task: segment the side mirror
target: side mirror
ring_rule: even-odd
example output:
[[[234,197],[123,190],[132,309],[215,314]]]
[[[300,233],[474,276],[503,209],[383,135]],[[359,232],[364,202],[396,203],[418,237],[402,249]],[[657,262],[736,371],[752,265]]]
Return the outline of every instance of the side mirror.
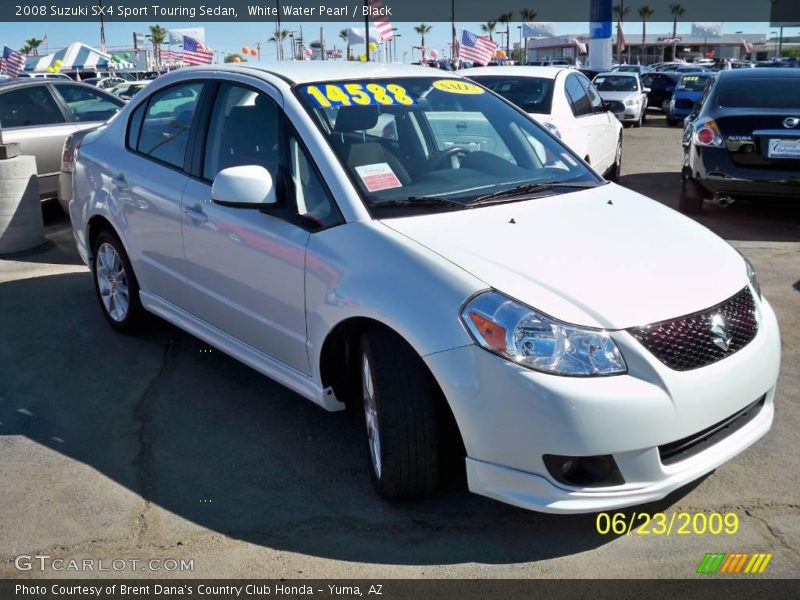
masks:
[[[274,206],[277,202],[276,194],[272,176],[264,167],[255,165],[246,165],[227,168],[220,171],[215,178],[212,185],[212,201],[218,205],[242,208],[262,208]]]
[[[649,94],[651,92],[651,88],[647,87],[644,87],[642,91],[644,92],[642,93]]]

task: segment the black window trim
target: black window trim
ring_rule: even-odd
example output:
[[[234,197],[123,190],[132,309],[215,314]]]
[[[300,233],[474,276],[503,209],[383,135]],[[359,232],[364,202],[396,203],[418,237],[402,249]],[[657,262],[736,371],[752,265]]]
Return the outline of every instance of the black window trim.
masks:
[[[127,119],[125,126],[125,149],[130,152],[140,157],[188,176],[189,157],[192,153],[189,144],[192,140],[198,117],[198,111],[208,88],[209,79],[204,77],[198,77],[179,81],[159,89],[150,94],[138,105],[132,110],[130,115],[126,115]],[[141,134],[141,126],[136,141],[136,148],[131,148],[128,142],[131,126],[135,113],[144,106],[144,115],[142,119],[142,126],[154,95],[155,96],[172,88],[195,83],[199,83],[203,86],[200,91],[198,101],[191,122],[183,164],[179,166],[139,151],[138,147]]]

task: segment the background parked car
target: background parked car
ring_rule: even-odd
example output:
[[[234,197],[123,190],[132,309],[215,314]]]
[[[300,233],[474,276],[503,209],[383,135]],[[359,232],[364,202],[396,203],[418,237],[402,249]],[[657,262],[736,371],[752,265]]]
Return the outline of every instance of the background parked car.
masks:
[[[94,127],[110,118],[124,105],[122,100],[90,85],[67,80],[38,78],[20,79],[0,84],[0,125],[5,143],[19,143],[23,154],[36,156],[41,199],[55,198],[57,194],[62,151],[65,139],[76,131]]]
[[[638,74],[621,72],[609,72],[599,74],[594,78],[593,82],[603,100],[623,102],[625,111],[615,113],[618,119],[625,124],[632,124],[638,128],[646,121],[647,95],[650,90],[642,86],[641,81]]]
[[[53,79],[72,80],[69,76],[63,73],[33,73],[21,72],[16,76],[20,79]]]
[[[651,67],[643,65],[619,65],[612,67],[611,72],[624,72],[635,73],[641,76],[652,71]]]
[[[650,90],[647,94],[648,100],[648,107],[660,108],[663,112],[667,113],[669,109],[669,103],[675,89],[679,77],[677,74],[669,73],[651,72],[642,76],[641,80],[643,86]]]
[[[696,110],[688,117],[683,137],[684,163],[680,201],[681,211],[695,213],[701,211],[704,198],[713,198],[720,204],[726,204],[738,197],[761,199],[768,197],[800,198],[800,89],[800,70],[772,69],[739,69],[720,72],[706,88]]]
[[[150,82],[150,80],[142,80],[144,81],[130,82],[124,82],[115,86],[108,91],[114,95],[126,101],[131,99],[134,95],[146,87]]]
[[[82,80],[82,82],[91,85],[93,85],[101,89],[109,91],[112,88],[122,83],[124,83],[128,80],[118,77],[98,77],[96,78],[90,78]]]
[[[622,126],[610,109],[624,110],[624,106],[618,103],[613,106],[605,102],[589,79],[575,69],[554,67],[493,67],[467,70],[461,73],[494,91],[519,107],[561,139],[600,173],[605,174],[612,180],[618,180],[622,153]]]
[[[708,82],[713,79],[712,73],[697,73],[682,75],[676,85],[674,93],[672,98],[669,102],[667,114],[667,124],[671,126],[677,125],[685,118],[692,113],[695,103],[699,101]]]

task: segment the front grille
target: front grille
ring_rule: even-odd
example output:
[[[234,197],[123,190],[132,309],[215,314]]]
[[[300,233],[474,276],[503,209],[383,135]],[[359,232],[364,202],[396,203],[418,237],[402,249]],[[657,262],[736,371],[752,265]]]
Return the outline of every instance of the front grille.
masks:
[[[693,101],[689,99],[677,99],[675,102],[675,107],[679,109],[692,109],[694,105]]]
[[[766,396],[762,396],[759,400],[724,420],[706,429],[688,437],[658,447],[660,458],[663,465],[670,465],[685,460],[702,452],[742,428],[756,417],[764,406]]]
[[[758,327],[753,297],[748,287],[745,288],[729,299],[708,309],[688,315],[628,330],[637,340],[659,360],[670,368],[677,371],[686,371],[706,366],[716,362],[736,352],[745,346],[755,337]],[[711,330],[719,322],[720,318],[724,326],[726,336]],[[725,340],[729,343],[727,349],[723,348]],[[722,342],[722,346],[714,341]]]

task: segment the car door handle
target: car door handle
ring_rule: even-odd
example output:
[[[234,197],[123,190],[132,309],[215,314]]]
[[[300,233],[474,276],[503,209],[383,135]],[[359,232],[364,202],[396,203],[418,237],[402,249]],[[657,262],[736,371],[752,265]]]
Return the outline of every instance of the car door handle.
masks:
[[[208,221],[208,216],[201,208],[188,207],[184,209],[184,214],[189,218],[196,224],[200,224],[204,223]]]
[[[124,174],[120,173],[112,178],[112,182],[115,187],[119,189],[128,189],[128,184]]]

